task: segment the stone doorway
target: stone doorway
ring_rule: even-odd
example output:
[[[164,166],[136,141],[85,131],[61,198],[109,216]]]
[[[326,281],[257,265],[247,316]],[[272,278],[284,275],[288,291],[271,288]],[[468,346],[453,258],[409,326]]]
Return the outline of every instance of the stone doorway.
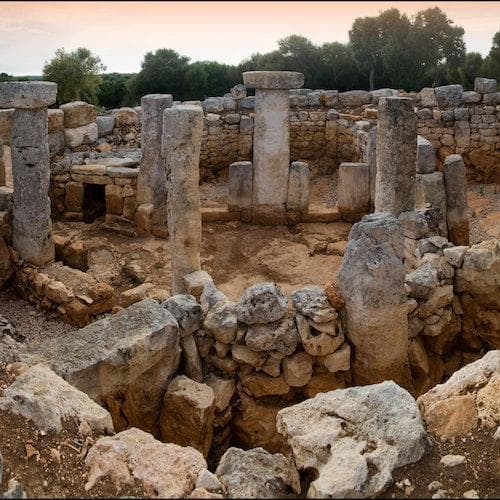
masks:
[[[105,185],[84,183],[84,192],[82,208],[83,216],[83,221],[89,223],[105,215],[106,213]]]

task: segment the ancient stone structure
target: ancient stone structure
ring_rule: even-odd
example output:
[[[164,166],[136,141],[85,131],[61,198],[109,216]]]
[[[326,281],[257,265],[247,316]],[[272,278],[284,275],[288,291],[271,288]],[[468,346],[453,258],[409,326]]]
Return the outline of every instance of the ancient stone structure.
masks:
[[[360,222],[355,224],[351,230],[349,242],[337,278],[337,283],[340,292],[345,301],[345,320],[349,339],[354,346],[353,379],[355,384],[367,384],[389,380],[393,380],[404,388],[412,389],[412,384],[407,350],[408,334],[406,297],[404,286],[403,251],[403,232],[396,218],[388,213],[366,215]]]
[[[166,224],[166,204],[167,200],[165,168],[164,161],[161,155],[161,147],[163,116],[163,110],[172,106],[172,94],[151,94],[141,97],[142,121],[141,142],[142,157],[137,182],[137,206],[148,204],[152,206],[153,225],[160,223]]]
[[[168,206],[168,223],[172,254],[172,293],[185,293],[183,276],[190,273],[201,269],[200,258],[201,236],[201,219],[199,185],[199,160],[203,123],[203,111],[200,106],[188,105],[183,105],[165,109],[163,115],[162,153],[165,159],[166,167]]]
[[[444,162],[444,178],[446,190],[447,220],[450,241],[456,245],[469,245],[469,227],[468,210],[466,194],[466,189],[467,185],[465,167],[462,157],[459,155],[449,155]]]
[[[228,185],[228,210],[231,211],[239,212],[242,222],[251,222],[253,173],[253,167],[252,163],[248,161],[243,162],[234,162],[229,166]]]
[[[390,212],[397,217],[400,213],[414,208],[414,184],[417,140],[416,125],[416,118],[413,108],[412,100],[408,98],[396,97],[384,97],[379,100],[378,111],[377,140],[377,165],[375,203],[375,212]]]
[[[294,72],[277,72],[256,71],[242,73],[246,88],[256,88],[255,103],[253,166],[254,170],[252,206],[252,222],[267,224],[286,224],[286,208],[288,181],[290,165],[289,120],[289,100],[288,89],[302,87],[304,79],[303,74]]]
[[[0,85],[0,107],[15,108],[13,123],[11,148],[12,154],[14,189],[13,220],[13,245],[22,259],[35,265],[42,265],[54,259],[54,244],[52,238],[52,229],[49,193],[50,177],[47,106],[55,102],[57,91],[57,84],[49,82],[5,82]]]
[[[369,212],[370,198],[370,173],[368,164],[364,163],[342,163],[339,167],[338,194],[338,209],[344,220],[353,222],[360,219],[364,215]]]

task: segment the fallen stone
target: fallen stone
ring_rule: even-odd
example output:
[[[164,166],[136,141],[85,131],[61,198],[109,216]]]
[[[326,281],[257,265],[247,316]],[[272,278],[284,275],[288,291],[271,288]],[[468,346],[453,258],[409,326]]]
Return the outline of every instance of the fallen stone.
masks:
[[[61,432],[63,422],[71,418],[76,418],[78,422],[86,422],[96,434],[110,434],[114,432],[111,416],[105,409],[98,405],[85,394],[69,384],[46,366],[39,364],[33,366],[17,377],[15,381],[5,389],[3,396],[0,400],[0,409],[28,418],[41,430],[45,432]]]
[[[307,492],[308,497],[334,497],[339,498],[354,497],[361,498],[372,497],[383,491],[392,480],[392,471],[396,468],[418,461],[423,455],[426,448],[427,438],[416,402],[408,392],[390,380],[379,384],[345,389],[319,394],[313,398],[279,411],[277,418],[277,430],[285,436],[292,449],[293,457],[298,470],[308,470],[316,478],[311,483]]]
[[[449,454],[444,456],[440,459],[440,464],[444,466],[445,467],[455,467],[462,464],[466,462],[466,460],[465,456],[459,455],[453,455]]]
[[[238,448],[231,447],[224,454],[216,470],[215,474],[226,489],[229,498],[270,498],[283,497],[289,494],[300,492],[300,483],[298,473],[290,462],[281,454],[272,454],[260,447],[245,451]]]
[[[108,478],[119,488],[134,484],[134,480],[141,480],[147,496],[152,496],[162,498],[179,498],[188,496],[194,488],[199,474],[202,469],[206,469],[207,465],[201,453],[190,447],[182,447],[175,444],[165,443],[155,440],[153,436],[136,428],[130,428],[111,437],[101,437],[88,452],[85,463],[89,470],[88,480],[85,486],[86,491],[91,490],[101,479]]]

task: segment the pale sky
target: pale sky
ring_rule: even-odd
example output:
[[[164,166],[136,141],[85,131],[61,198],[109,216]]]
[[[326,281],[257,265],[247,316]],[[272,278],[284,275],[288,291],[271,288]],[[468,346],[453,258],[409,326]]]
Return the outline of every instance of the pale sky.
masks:
[[[315,44],[335,41],[348,42],[348,31],[356,17],[377,15],[382,10],[394,7],[410,15],[430,7],[439,6],[455,23],[465,29],[466,50],[479,52],[484,56],[489,52],[494,33],[500,29],[500,2],[311,2],[102,2],[0,2],[0,71],[16,75],[38,75],[42,73],[43,64],[54,56],[55,50],[62,47],[69,51],[81,46],[86,47],[99,56],[109,72],[138,72],[145,53],[160,48],[170,48],[194,60],[215,60],[223,63],[236,64],[253,53],[277,49],[277,40],[291,34],[298,34],[308,37]]]

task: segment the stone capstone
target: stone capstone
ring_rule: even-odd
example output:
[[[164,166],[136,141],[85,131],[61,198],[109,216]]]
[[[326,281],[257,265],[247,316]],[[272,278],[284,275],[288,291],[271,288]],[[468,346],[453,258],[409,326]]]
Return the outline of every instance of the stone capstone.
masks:
[[[57,84],[52,82],[40,81],[21,81],[17,82],[4,82],[0,83],[0,108],[36,109],[41,108],[45,108],[56,101],[57,93]]]

